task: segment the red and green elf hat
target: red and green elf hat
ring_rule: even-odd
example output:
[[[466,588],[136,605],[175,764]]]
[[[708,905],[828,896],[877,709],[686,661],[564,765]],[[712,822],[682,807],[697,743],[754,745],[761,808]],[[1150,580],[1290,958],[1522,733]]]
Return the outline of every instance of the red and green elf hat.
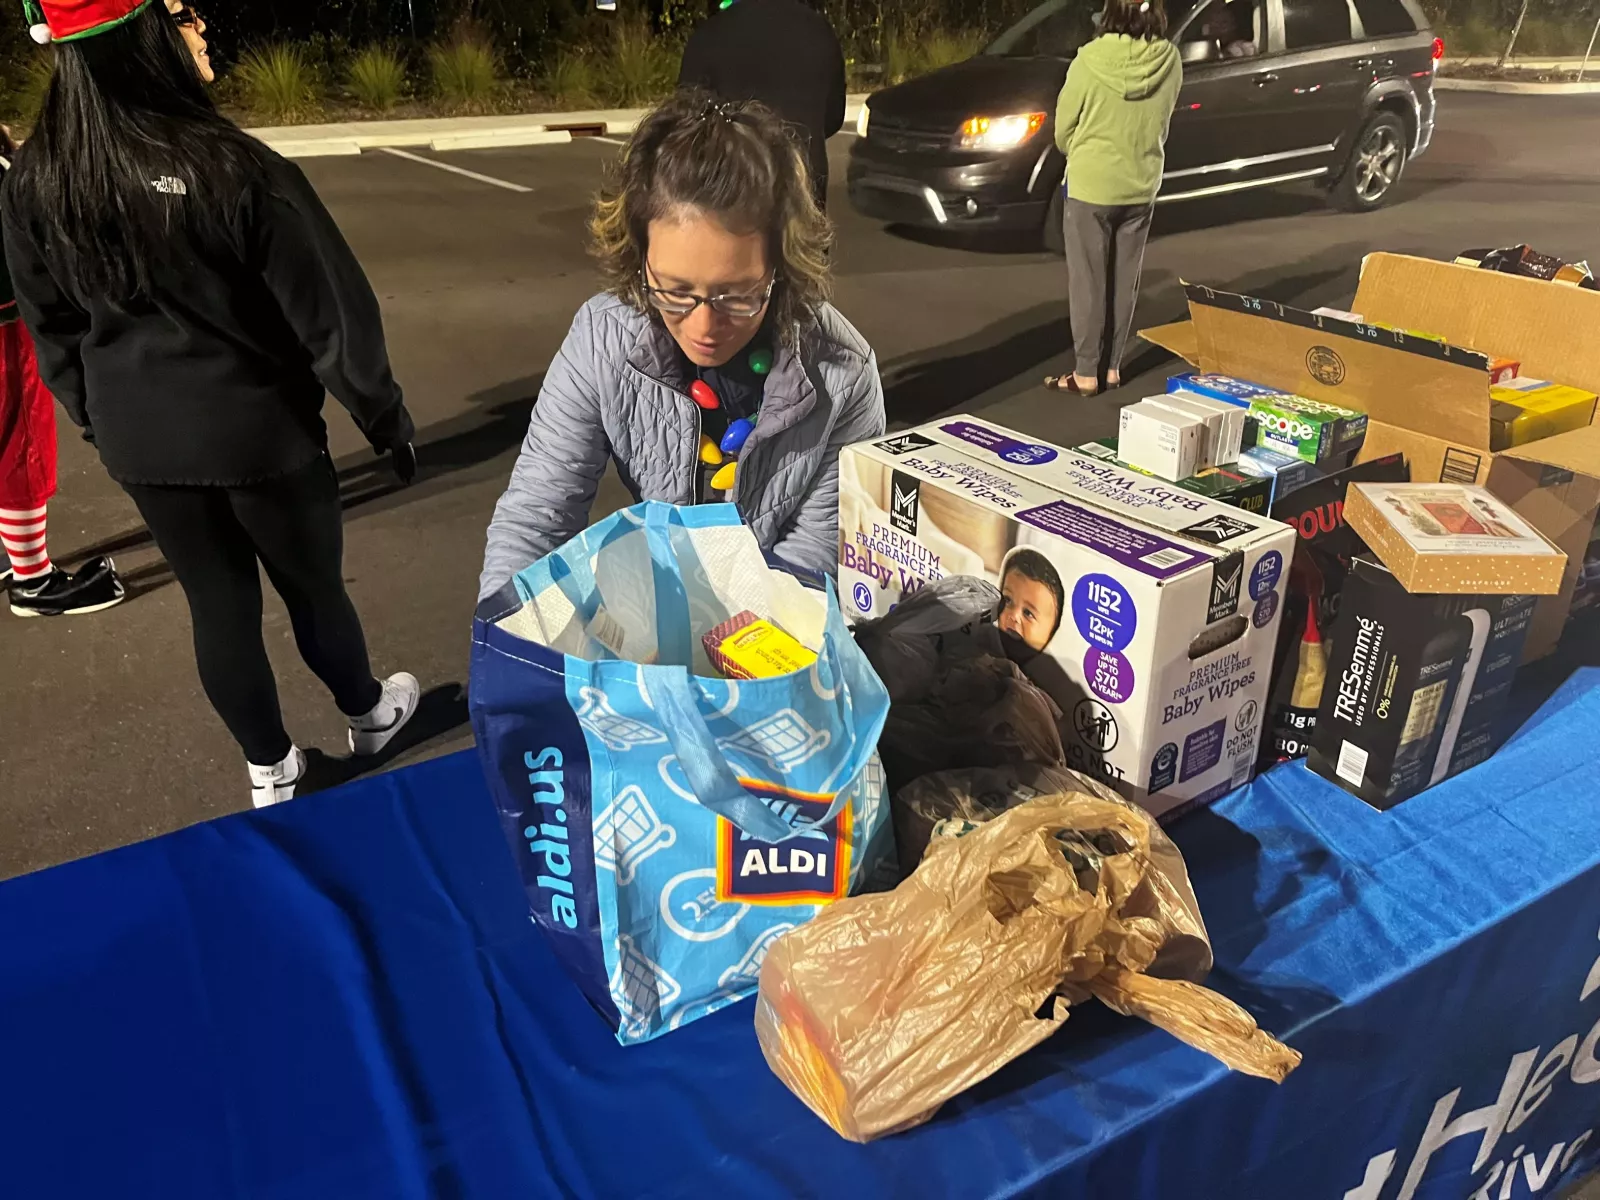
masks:
[[[77,40],[109,31],[136,16],[156,0],[23,0],[24,10],[30,25],[30,35],[39,44]]]

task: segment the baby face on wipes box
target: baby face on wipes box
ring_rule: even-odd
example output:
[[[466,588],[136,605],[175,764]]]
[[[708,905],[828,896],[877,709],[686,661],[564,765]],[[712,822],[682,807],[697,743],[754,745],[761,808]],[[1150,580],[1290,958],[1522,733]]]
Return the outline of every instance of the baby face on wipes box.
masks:
[[[1041,553],[1027,549],[1017,549],[1006,558],[1001,580],[1002,597],[997,622],[1002,631],[1019,639],[1034,651],[1044,651],[1059,627],[1065,598],[1064,590],[1058,571]]]

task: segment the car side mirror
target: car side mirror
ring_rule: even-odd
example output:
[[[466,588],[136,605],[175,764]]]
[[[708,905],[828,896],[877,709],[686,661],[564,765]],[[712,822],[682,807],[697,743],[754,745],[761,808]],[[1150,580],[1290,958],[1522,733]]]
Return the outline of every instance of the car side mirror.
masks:
[[[1223,57],[1221,45],[1216,39],[1205,38],[1200,40],[1186,41],[1180,44],[1180,56],[1182,64],[1189,65],[1220,61]]]

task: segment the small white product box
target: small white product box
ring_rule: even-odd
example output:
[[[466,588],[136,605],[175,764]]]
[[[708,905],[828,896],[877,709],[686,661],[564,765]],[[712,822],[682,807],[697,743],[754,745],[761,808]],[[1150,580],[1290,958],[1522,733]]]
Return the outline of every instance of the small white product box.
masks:
[[[1201,442],[1197,472],[1216,467],[1221,461],[1218,456],[1223,453],[1224,419],[1220,413],[1191,403],[1181,392],[1148,397],[1149,401],[1185,417],[1197,419],[1201,422]]]
[[[1190,414],[1183,414],[1152,399],[1146,399],[1121,409],[1117,452],[1122,461],[1169,480],[1187,479],[1200,469],[1204,432],[1204,419]]]
[[[1198,495],[1109,461],[1050,445],[974,417],[956,417],[848,448],[841,454],[840,595],[845,610],[855,621],[880,617],[921,586],[948,575],[977,575],[995,585],[1003,595],[998,619],[1014,659],[1061,709],[1060,731],[1069,766],[1107,782],[1163,819],[1219,797],[1250,778],[1256,758],[1288,566],[1296,535],[1293,527]]]
[[[1200,410],[1221,417],[1221,424],[1214,465],[1225,466],[1237,462],[1242,451],[1245,426],[1249,409],[1190,391],[1178,390],[1156,398],[1165,404],[1181,399],[1187,408]]]

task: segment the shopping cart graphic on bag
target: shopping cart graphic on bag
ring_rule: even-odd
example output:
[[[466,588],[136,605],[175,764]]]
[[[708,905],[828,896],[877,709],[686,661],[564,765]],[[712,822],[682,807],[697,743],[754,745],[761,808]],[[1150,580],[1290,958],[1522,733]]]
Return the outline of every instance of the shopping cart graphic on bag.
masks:
[[[830,731],[813,729],[796,710],[789,708],[756,723],[730,737],[718,740],[717,744],[723,751],[754,756],[763,760],[775,771],[786,772],[797,767],[831,744]]]
[[[657,852],[673,845],[677,839],[676,829],[662,822],[639,786],[629,784],[596,819],[593,830],[595,866],[616,872],[619,887],[632,884],[639,863]]]
[[[645,723],[623,715],[616,711],[603,691],[586,686],[579,690],[580,705],[576,715],[582,727],[615,753],[623,753],[636,747],[664,743],[667,739],[663,732]]]
[[[769,949],[781,935],[796,927],[791,923],[779,923],[763,932],[751,945],[737,963],[722,973],[718,980],[719,988],[732,990],[757,985],[761,966]]]
[[[630,1040],[646,1037],[657,1022],[663,1009],[678,999],[682,993],[681,985],[662,968],[638,950],[631,935],[622,932],[617,939],[618,962],[609,982],[610,991],[622,1019],[622,1031]]]
[[[885,796],[886,780],[882,765],[878,756],[875,752],[869,760],[852,795],[858,821],[866,828],[875,826],[879,807]]]

